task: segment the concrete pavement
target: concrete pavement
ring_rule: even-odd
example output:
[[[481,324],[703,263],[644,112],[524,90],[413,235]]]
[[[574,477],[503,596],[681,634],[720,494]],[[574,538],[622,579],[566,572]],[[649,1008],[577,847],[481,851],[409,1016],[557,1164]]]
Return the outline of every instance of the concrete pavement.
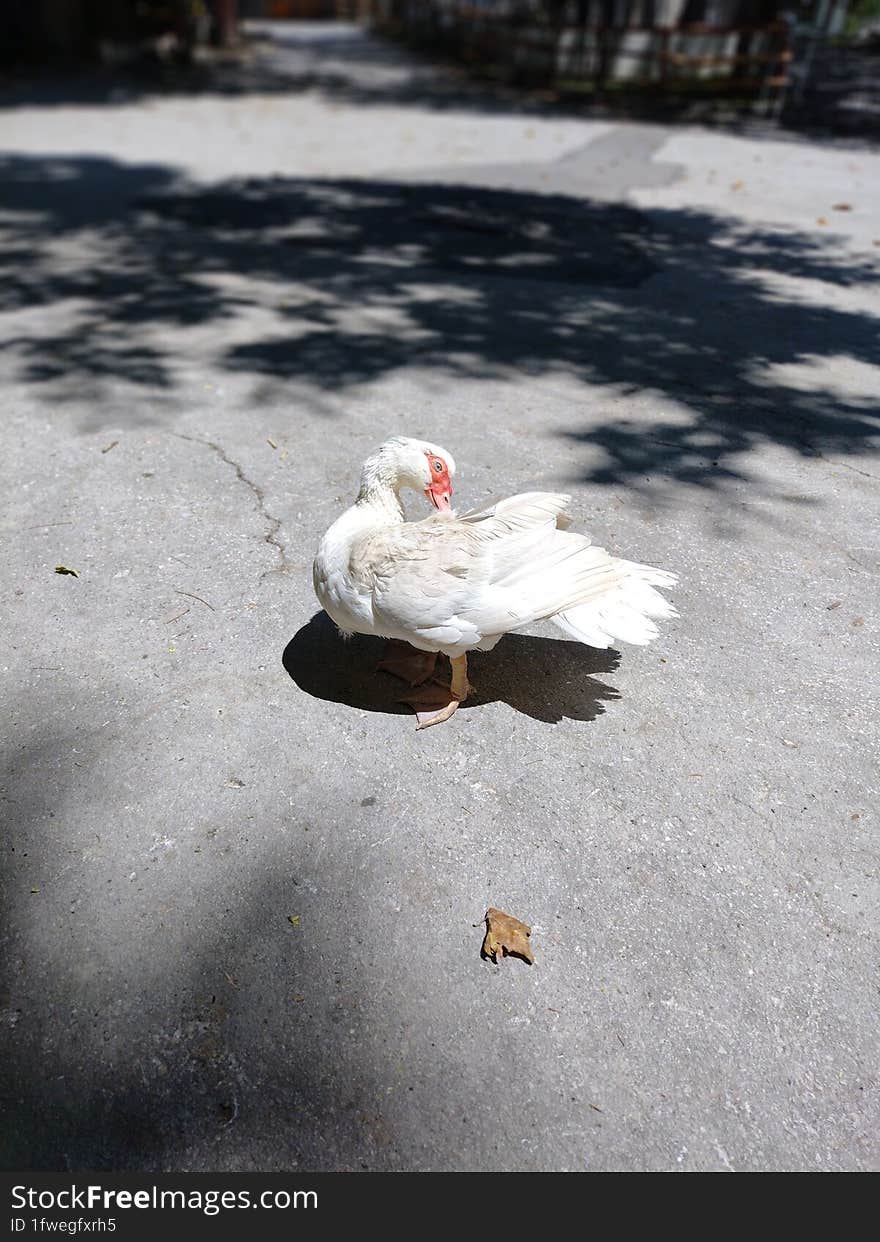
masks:
[[[545,115],[459,84],[348,27],[268,28],[244,75],[214,91],[0,97],[0,226],[6,653],[3,662],[4,1167],[76,1169],[865,1169],[877,1167],[877,621],[880,155],[868,149]],[[597,653],[538,630],[472,660],[477,696],[450,724],[417,735],[366,639],[343,645],[317,613],[309,569],[319,535],[353,494],[362,458],[393,432],[426,436],[453,451],[461,504],[536,486],[571,491],[577,521],[612,551],[677,571],[679,617],[652,647]],[[536,966],[480,961],[481,915],[492,904],[532,923]]]

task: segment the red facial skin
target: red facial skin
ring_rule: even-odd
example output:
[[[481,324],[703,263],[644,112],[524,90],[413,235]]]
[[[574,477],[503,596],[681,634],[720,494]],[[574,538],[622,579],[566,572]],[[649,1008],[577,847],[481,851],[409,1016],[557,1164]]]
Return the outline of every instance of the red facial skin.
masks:
[[[426,453],[432,478],[431,484],[425,492],[426,497],[431,501],[438,510],[447,511],[451,508],[452,485],[446,463],[442,458],[435,455]]]

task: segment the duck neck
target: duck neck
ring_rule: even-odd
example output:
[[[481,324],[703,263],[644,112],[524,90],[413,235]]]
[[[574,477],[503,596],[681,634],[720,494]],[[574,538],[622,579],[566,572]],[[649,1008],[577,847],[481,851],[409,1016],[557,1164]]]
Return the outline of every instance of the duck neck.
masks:
[[[389,524],[401,524],[404,520],[404,510],[397,487],[384,480],[373,478],[363,480],[356,501],[356,506],[362,510],[371,510]]]

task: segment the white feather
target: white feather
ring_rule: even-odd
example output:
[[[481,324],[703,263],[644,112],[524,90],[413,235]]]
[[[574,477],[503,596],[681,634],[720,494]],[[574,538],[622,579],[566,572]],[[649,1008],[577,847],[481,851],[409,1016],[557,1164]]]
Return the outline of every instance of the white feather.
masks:
[[[668,572],[616,558],[592,544],[587,536],[567,529],[571,522],[565,511],[569,496],[531,491],[460,516],[441,514],[416,523],[405,523],[398,493],[401,484],[418,488],[431,477],[418,474],[426,445],[398,437],[386,443],[364,466],[362,490],[355,505],[332,526],[321,542],[313,571],[319,601],[343,630],[382,635],[454,657],[474,648],[489,649],[507,632],[548,618],[571,637],[595,647],[606,647],[616,640],[644,645],[658,634],[655,621],[675,616],[675,609],[655,588],[673,586],[676,577]],[[444,450],[428,445],[430,453],[452,461]]]

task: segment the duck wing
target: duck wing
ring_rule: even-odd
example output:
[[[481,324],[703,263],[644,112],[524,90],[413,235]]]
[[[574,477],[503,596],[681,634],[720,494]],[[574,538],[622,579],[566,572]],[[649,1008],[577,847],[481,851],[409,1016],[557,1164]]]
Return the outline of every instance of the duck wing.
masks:
[[[615,636],[629,642],[647,642],[657,631],[649,617],[672,614],[671,606],[652,587],[671,584],[673,576],[614,558],[583,535],[569,531],[565,509],[570,497],[560,494],[532,492],[508,498],[460,517],[437,516],[372,536],[363,560],[369,563],[374,616],[379,630],[414,643],[455,654],[480,646],[490,647],[504,633],[550,617],[572,636],[596,646],[608,646]]]

